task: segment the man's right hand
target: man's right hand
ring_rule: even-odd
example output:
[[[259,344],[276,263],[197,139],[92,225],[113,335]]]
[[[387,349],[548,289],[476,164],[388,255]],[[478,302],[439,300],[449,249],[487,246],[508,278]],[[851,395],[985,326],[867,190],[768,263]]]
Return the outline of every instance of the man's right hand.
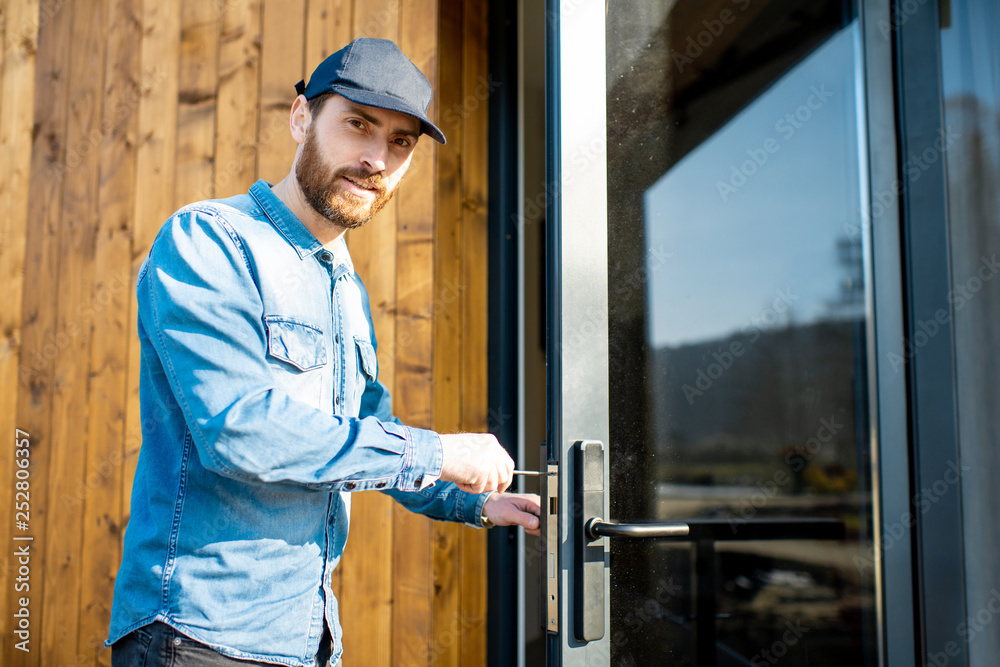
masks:
[[[513,460],[492,434],[478,433],[440,434],[443,451],[443,461],[440,480],[453,482],[464,491],[476,494],[495,491],[502,492],[510,485],[514,466]]]

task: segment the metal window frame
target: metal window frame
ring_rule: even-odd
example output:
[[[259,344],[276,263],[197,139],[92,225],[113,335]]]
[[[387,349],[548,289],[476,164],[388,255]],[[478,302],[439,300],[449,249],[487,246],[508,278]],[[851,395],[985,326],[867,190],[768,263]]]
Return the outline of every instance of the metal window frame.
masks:
[[[577,640],[574,626],[575,593],[571,582],[577,528],[569,518],[574,512],[568,491],[575,473],[572,452],[576,440],[609,441],[608,392],[607,207],[605,41],[605,3],[598,0],[576,0],[572,3],[546,0],[546,182],[547,372],[548,458],[558,462],[559,543],[557,573],[559,633],[547,633],[547,664],[568,667],[610,663],[610,631],[601,639],[585,642]],[[610,578],[606,568],[604,575],[605,599],[609,598]],[[610,616],[606,607],[604,628],[609,627]],[[606,488],[609,475],[604,461],[604,483]],[[572,164],[572,174],[562,171]],[[572,56],[562,59],[564,51]]]
[[[519,297],[521,231],[515,222],[520,210],[519,142],[518,28],[517,3],[500,0],[491,0],[488,9],[488,58],[490,80],[498,84],[488,97],[488,322],[488,382],[489,428],[519,465],[524,462],[520,428],[520,368],[523,361],[519,344],[521,332]],[[520,616],[523,605],[523,542],[515,528],[499,527],[490,530],[487,539],[488,600],[487,623],[488,666],[497,667],[524,664]]]
[[[873,315],[868,324],[868,349],[874,353],[869,361],[869,392],[873,404],[871,410],[872,493],[875,528],[872,548],[876,581],[880,663],[886,665],[915,665],[912,531],[908,523],[899,521],[911,511],[911,459],[908,434],[907,389],[905,373],[897,372],[892,360],[903,358],[904,311],[900,206],[893,190],[898,181],[897,125],[894,74],[893,44],[884,30],[892,18],[887,0],[862,0],[860,10],[864,59],[864,75],[868,145],[869,199],[862,232],[872,248],[866,254],[867,311]],[[886,527],[892,527],[892,542],[885,541]],[[875,193],[891,193],[886,199]]]
[[[894,45],[898,129],[902,264],[905,323],[905,352],[911,456],[910,472],[912,491],[910,511],[915,520],[912,536],[915,621],[913,631],[916,663],[926,664],[930,654],[947,651],[949,665],[968,665],[968,653],[959,631],[966,615],[961,479],[949,484],[951,465],[960,463],[957,422],[957,392],[951,292],[950,250],[944,148],[935,149],[937,140],[945,147],[940,35],[940,10],[938,2],[895,2],[889,27]],[[931,335],[920,325],[934,319],[942,310],[948,314],[948,322]]]

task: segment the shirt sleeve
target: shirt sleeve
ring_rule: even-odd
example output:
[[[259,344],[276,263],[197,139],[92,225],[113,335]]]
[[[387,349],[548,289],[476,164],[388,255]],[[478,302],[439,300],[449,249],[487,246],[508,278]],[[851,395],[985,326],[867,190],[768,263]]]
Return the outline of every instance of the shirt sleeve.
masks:
[[[357,491],[369,489],[420,489],[425,475],[440,475],[441,450],[435,434],[371,416],[354,418],[332,415],[292,398],[275,384],[265,356],[266,338],[260,294],[238,236],[221,214],[210,209],[188,209],[173,216],[162,228],[141,271],[137,286],[139,321],[154,348],[178,405],[183,413],[202,465],[222,475],[262,483],[286,483],[324,491]]]
[[[473,494],[462,491],[455,483],[438,481],[443,458],[439,435],[435,432],[421,429],[412,429],[420,440],[417,448],[422,452],[436,452],[439,456],[432,461],[438,473],[425,473],[422,484],[416,489],[399,487],[383,491],[409,510],[439,520],[461,522],[473,527],[482,527],[482,508],[491,493]],[[377,379],[367,380],[361,406],[361,415],[371,415],[383,422],[403,424],[392,412],[391,395],[387,388]],[[367,291],[360,279],[356,278],[362,293],[364,309],[370,324],[372,321]],[[373,328],[370,332],[373,343],[378,348]],[[428,442],[432,437],[437,443]]]

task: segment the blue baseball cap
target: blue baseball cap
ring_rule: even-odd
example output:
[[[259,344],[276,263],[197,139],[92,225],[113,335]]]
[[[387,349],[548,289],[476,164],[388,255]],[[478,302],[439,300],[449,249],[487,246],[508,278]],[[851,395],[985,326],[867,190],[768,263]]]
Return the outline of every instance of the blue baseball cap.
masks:
[[[361,37],[327,58],[313,71],[307,86],[304,80],[295,85],[297,93],[309,100],[327,93],[336,93],[355,103],[402,113],[417,118],[421,124],[420,130],[442,144],[446,144],[446,138],[439,128],[432,123],[426,113],[432,98],[432,91],[429,81],[395,43],[389,40]]]

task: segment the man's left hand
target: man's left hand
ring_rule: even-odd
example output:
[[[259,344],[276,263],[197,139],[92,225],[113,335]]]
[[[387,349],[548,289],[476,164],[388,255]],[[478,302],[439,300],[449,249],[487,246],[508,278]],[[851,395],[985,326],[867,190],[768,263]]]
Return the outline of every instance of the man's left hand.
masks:
[[[523,526],[528,534],[538,536],[540,532],[540,497],[535,494],[517,494],[493,493],[483,507],[483,514],[493,524],[497,526]]]

